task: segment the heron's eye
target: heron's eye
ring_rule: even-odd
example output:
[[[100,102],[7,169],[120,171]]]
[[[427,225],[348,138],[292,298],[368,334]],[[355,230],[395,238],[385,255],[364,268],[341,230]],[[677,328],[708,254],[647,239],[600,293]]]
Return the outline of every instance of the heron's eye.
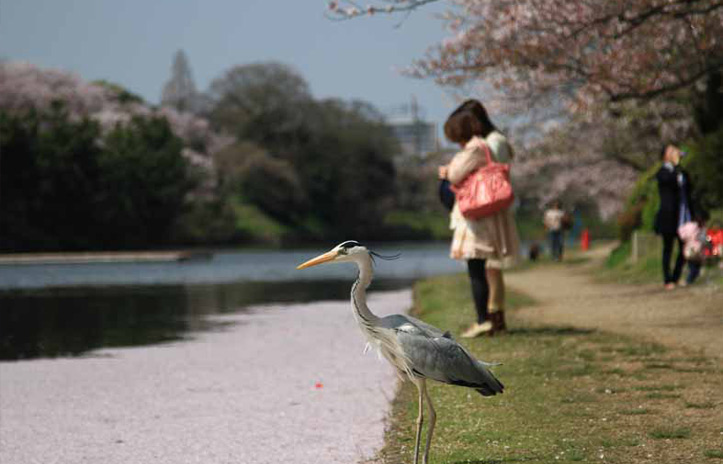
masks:
[[[340,254],[347,255],[349,254],[349,250],[358,246],[359,246],[359,243],[355,241],[346,241],[338,246],[338,253]]]

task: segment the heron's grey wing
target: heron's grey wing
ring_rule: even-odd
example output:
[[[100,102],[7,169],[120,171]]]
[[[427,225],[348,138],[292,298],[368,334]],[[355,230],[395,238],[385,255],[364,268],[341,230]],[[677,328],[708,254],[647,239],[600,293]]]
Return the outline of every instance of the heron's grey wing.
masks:
[[[410,362],[414,373],[423,377],[433,379],[441,382],[473,388],[484,396],[491,396],[503,392],[504,386],[483,363],[475,359],[466,349],[453,339],[441,336],[435,337],[430,337],[420,331],[412,331],[398,330],[397,335],[398,340]]]
[[[381,318],[380,323],[382,327],[399,331],[400,330],[409,333],[417,333],[425,336],[434,338],[439,337],[452,338],[452,337],[449,331],[444,332],[436,327],[410,316],[398,314],[395,314]]]

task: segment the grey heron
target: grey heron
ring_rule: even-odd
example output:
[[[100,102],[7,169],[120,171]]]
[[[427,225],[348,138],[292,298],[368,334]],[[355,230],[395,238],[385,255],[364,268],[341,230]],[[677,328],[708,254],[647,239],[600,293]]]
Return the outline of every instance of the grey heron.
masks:
[[[373,274],[373,256],[380,256],[355,241],[345,241],[324,254],[300,264],[296,269],[303,269],[329,262],[352,262],[358,266],[358,276],[351,289],[351,303],[353,312],[361,330],[370,344],[377,347],[381,354],[397,369],[400,376],[407,376],[418,389],[418,413],[413,463],[418,464],[421,434],[424,417],[423,405],[426,398],[429,414],[429,422],[422,464],[427,464],[431,441],[436,421],[436,414],[425,381],[429,379],[444,383],[472,388],[483,396],[492,396],[503,392],[504,386],[487,367],[496,365],[475,359],[468,350],[454,340],[450,334],[415,318],[401,314],[379,317],[373,314],[367,305],[366,290],[371,282]]]

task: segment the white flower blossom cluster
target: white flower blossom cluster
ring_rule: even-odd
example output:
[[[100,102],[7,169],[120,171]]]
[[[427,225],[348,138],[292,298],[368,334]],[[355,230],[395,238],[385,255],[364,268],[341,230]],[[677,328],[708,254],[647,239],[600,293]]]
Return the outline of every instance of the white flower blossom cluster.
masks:
[[[211,129],[209,122],[190,113],[180,112],[171,108],[155,108],[138,101],[121,101],[116,90],[106,85],[87,82],[74,73],[55,69],[44,69],[29,63],[21,62],[0,62],[0,110],[19,112],[33,109],[42,110],[50,108],[54,102],[62,102],[71,118],[87,117],[98,122],[104,132],[126,123],[136,116],[146,117],[161,116],[167,119],[174,134],[183,140],[185,144],[183,154],[191,164],[209,172],[213,171],[213,159],[212,155],[233,142],[231,137],[218,134]]]
[[[541,207],[557,198],[577,198],[595,204],[604,220],[611,218],[621,210],[625,200],[641,171],[647,170],[658,161],[660,150],[664,143],[675,143],[689,138],[694,135],[695,125],[689,110],[682,103],[669,99],[658,99],[643,106],[630,103],[613,107],[597,107],[596,111],[548,124],[541,137],[519,150],[519,155],[512,172],[517,182],[538,201]]]
[[[523,160],[514,164],[512,174],[514,184],[523,188],[527,194],[537,199],[538,207],[543,208],[554,200],[561,198],[583,200],[596,206],[602,219],[607,220],[619,213],[630,190],[636,181],[638,174],[633,168],[602,157],[584,157],[572,158],[564,156],[550,156],[543,159],[539,158]]]

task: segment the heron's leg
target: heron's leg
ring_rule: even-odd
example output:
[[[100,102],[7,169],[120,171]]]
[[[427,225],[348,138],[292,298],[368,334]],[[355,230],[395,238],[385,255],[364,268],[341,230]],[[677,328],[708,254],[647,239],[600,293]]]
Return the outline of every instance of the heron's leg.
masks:
[[[429,411],[429,419],[428,426],[425,449],[423,457],[423,464],[428,464],[428,457],[431,444],[432,437],[435,426],[436,420],[436,413],[432,403],[431,398],[426,388],[426,383],[422,383],[422,387],[424,395],[426,398]]]
[[[414,464],[418,464],[419,451],[421,435],[423,420],[423,400],[425,388],[425,379],[414,379],[413,381],[418,390],[418,417],[416,422],[417,426],[414,453]]]

